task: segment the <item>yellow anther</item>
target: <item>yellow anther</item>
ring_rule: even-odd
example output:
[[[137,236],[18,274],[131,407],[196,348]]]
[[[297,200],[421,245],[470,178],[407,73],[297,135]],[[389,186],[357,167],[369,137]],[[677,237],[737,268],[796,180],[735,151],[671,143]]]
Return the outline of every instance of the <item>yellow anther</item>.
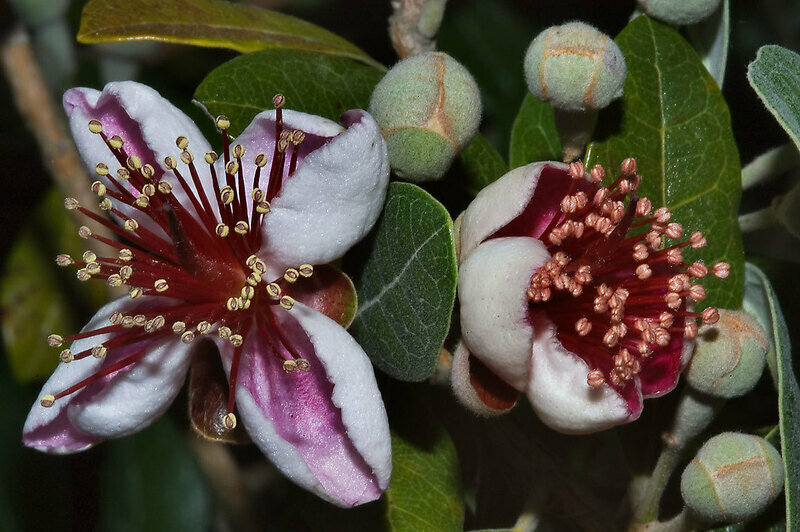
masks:
[[[172,185],[170,181],[162,179],[158,183],[158,191],[163,194],[170,194],[172,190]]]
[[[256,155],[254,159],[254,163],[259,167],[263,167],[267,164],[268,160],[267,156],[262,153],[260,153]]]
[[[297,360],[296,358],[296,363],[299,370],[304,371],[308,371],[310,367],[310,364],[308,360],[303,358],[298,358]]]
[[[77,199],[69,197],[68,197],[64,199],[64,205],[65,209],[70,210],[74,210],[78,208],[79,207],[79,203]]]
[[[117,135],[113,135],[109,140],[109,145],[114,149],[121,149],[124,144],[124,140],[121,136]]]
[[[246,279],[247,283],[251,286],[257,286],[258,284],[261,280],[261,275],[255,272],[251,272],[247,277]]]
[[[154,330],[157,330],[161,328],[165,325],[166,321],[166,320],[163,315],[158,315],[150,321],[154,322],[153,323]]]
[[[87,268],[82,268],[76,271],[76,278],[80,281],[88,281],[91,277],[90,273],[85,269]]]
[[[100,264],[96,262],[89,262],[91,263],[87,263],[85,268],[90,275],[96,275],[100,273],[101,269]]]
[[[129,179],[130,177],[130,172],[126,169],[128,168],[121,167],[116,170],[117,178],[124,181]]]
[[[130,299],[135,299],[139,297],[143,294],[143,292],[142,288],[138,287],[131,287],[128,294]]]
[[[294,145],[296,146],[303,142],[305,138],[306,135],[304,131],[300,130],[294,130],[292,133],[291,139]]]
[[[107,351],[106,347],[101,344],[100,344],[91,348],[91,355],[95,358],[102,358],[106,355]]]
[[[202,321],[198,323],[196,327],[197,331],[201,334],[206,334],[210,331],[211,327],[211,323],[207,321]]]
[[[219,223],[215,228],[215,232],[218,237],[225,238],[229,233],[229,228],[226,224],[222,223]]]
[[[61,346],[63,342],[63,338],[61,335],[55,334],[50,334],[47,339],[48,343],[49,346],[54,347],[59,347]]]
[[[142,327],[144,327],[147,322],[147,319],[145,315],[141,314],[136,314],[138,315],[133,316],[133,321],[135,326]]]
[[[71,351],[70,349],[65,349],[61,351],[59,355],[59,359],[64,363],[68,363],[73,361],[74,360],[74,356]]]
[[[218,156],[215,151],[210,151],[205,154],[204,159],[208,164],[212,164],[215,163],[218,158]]]
[[[130,155],[126,160],[126,165],[128,169],[133,170],[140,170],[142,167],[141,159],[134,155]]]
[[[126,230],[134,232],[135,231],[139,228],[139,224],[138,223],[135,219],[131,218],[129,218],[124,222],[124,226]]]
[[[294,268],[289,268],[285,271],[284,275],[284,279],[288,282],[293,283],[298,279],[300,274],[298,270]]]
[[[165,279],[159,279],[155,281],[154,285],[154,289],[158,292],[160,293],[165,291],[169,289],[169,285]]]
[[[113,324],[114,325],[118,325],[122,323],[123,317],[124,317],[122,313],[118,312],[113,312],[109,318],[109,322]]]
[[[155,170],[153,166],[148,163],[143,166],[143,167],[141,171],[144,176],[149,179],[153,178],[155,174]]]
[[[166,156],[164,160],[164,165],[168,170],[172,170],[176,168],[177,167],[177,163],[176,159],[172,156]]]
[[[181,150],[185,150],[188,146],[189,142],[187,137],[183,136],[178,136],[175,142],[176,142],[176,146]]]
[[[237,158],[242,158],[244,155],[245,151],[244,147],[240,144],[235,144],[232,148],[232,152],[234,157]]]
[[[183,150],[185,151],[182,151],[180,157],[182,162],[187,165],[193,162],[193,156],[191,152],[187,150]]]
[[[241,293],[241,297],[246,300],[249,300],[253,298],[255,294],[255,290],[253,286],[247,285],[242,288]]]
[[[236,311],[239,307],[238,303],[237,298],[233,297],[229,297],[226,303],[226,308],[230,311]]]
[[[94,181],[90,188],[92,192],[101,197],[105,195],[107,191],[106,186],[102,182],[98,181]]]
[[[232,331],[229,327],[225,326],[221,326],[218,330],[218,336],[223,339],[226,339],[230,337],[232,333]]]
[[[282,296],[279,303],[281,307],[287,310],[288,310],[292,309],[293,305],[294,305],[295,301],[292,297],[288,296]]]
[[[256,212],[260,213],[261,214],[265,214],[269,212],[270,210],[270,203],[266,201],[263,201],[256,204]]]
[[[239,296],[237,297],[236,297],[238,308],[242,309],[245,308],[245,301],[247,301],[240,296]]]
[[[249,231],[249,225],[247,222],[243,221],[237,221],[234,227],[234,230],[237,234],[244,235]]]
[[[231,175],[235,175],[239,169],[239,165],[237,161],[233,160],[230,160],[225,166],[225,170],[227,174]]]
[[[121,276],[118,274],[112,274],[107,278],[107,282],[109,286],[116,287],[120,286],[123,284],[123,280]]]
[[[267,284],[266,289],[268,295],[273,298],[279,298],[282,292],[281,287],[275,282]]]
[[[94,262],[98,259],[95,253],[91,251],[87,250],[82,254],[83,261],[88,263],[90,262]]]
[[[133,252],[129,249],[128,248],[124,248],[119,251],[118,255],[119,259],[127,262],[128,261],[132,260],[133,256]]]
[[[59,254],[56,258],[56,264],[60,267],[66,267],[74,264],[74,260],[67,254]]]
[[[109,174],[109,170],[107,165],[104,163],[100,162],[96,164],[95,171],[96,174],[102,176],[106,176]]]
[[[227,430],[232,430],[236,427],[237,423],[236,416],[232,413],[228,413],[222,417],[223,424]]]
[[[91,133],[95,134],[99,134],[104,130],[100,121],[95,119],[93,119],[88,122],[88,126]]]
[[[294,360],[285,360],[283,363],[283,370],[287,373],[292,373],[298,370],[297,365]]]
[[[259,258],[257,258],[254,263],[251,267],[252,270],[257,273],[262,274],[266,271],[266,263],[262,260]]]
[[[55,402],[55,398],[54,395],[50,394],[45,394],[47,395],[42,396],[40,400],[40,403],[42,407],[48,408],[53,406]]]
[[[144,194],[140,194],[137,198],[135,202],[137,206],[141,208],[145,208],[149,206],[149,198],[148,196]]]
[[[246,266],[247,266],[252,269],[254,265],[258,259],[258,255],[252,254],[246,258],[245,262]]]
[[[221,115],[216,118],[216,124],[217,128],[223,131],[228,129],[230,127],[230,123],[229,119],[225,116]]]
[[[151,183],[146,183],[142,188],[142,193],[149,197],[151,197],[155,195],[156,189],[155,185]]]
[[[98,207],[102,210],[105,211],[109,211],[113,208],[113,204],[110,198],[106,197],[105,197],[98,203]]]
[[[254,188],[252,193],[252,197],[255,202],[257,203],[261,201],[261,200],[264,196],[264,192],[262,189],[258,188]]]
[[[135,326],[134,317],[129,315],[124,315],[121,324],[124,328],[132,328]]]
[[[306,263],[299,266],[298,270],[301,276],[308,278],[312,276],[314,272],[314,268],[313,265],[309,264]]]
[[[243,341],[243,337],[239,334],[232,334],[228,339],[233,346],[238,347],[242,345]]]
[[[181,340],[183,343],[188,344],[192,342],[195,338],[195,336],[194,332],[190,330],[185,330],[181,335]]]
[[[228,205],[233,201],[235,195],[233,189],[229,186],[224,186],[220,191],[220,200],[223,204]]]
[[[247,299],[244,299],[243,302],[243,307],[241,308],[245,309],[245,310],[250,308],[251,304],[251,300]]]
[[[177,321],[173,323],[171,327],[174,333],[179,334],[183,333],[186,329],[186,323],[182,321]]]

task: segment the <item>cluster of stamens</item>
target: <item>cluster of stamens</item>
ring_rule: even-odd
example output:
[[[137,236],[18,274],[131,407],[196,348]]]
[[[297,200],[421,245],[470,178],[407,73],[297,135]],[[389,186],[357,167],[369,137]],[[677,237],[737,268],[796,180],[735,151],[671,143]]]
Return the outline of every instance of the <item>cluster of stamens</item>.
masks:
[[[670,221],[670,211],[664,207],[654,210],[648,198],[637,198],[635,193],[641,182],[635,159],[629,158],[622,163],[620,176],[608,187],[601,186],[606,174],[603,167],[597,164],[588,172],[580,162],[573,162],[568,169],[571,179],[569,190],[560,203],[561,210],[541,237],[552,257],[531,278],[527,293],[533,312],[544,312],[557,326],[557,336],[565,348],[582,356],[591,369],[587,377],[588,385],[598,387],[609,381],[614,387],[623,387],[641,371],[642,364],[658,350],[677,343],[678,357],[684,340],[697,336],[697,318],[707,324],[715,323],[720,316],[716,308],[710,307],[699,313],[692,311],[688,300],[699,302],[705,299],[705,290],[702,285],[692,283],[711,273],[720,279],[728,276],[728,263],[718,262],[710,269],[702,262],[685,263],[682,250],[687,247],[697,249],[705,246],[706,241],[701,232],[694,232],[685,240],[664,248],[663,237],[676,241],[684,235],[682,225]]]
[[[240,143],[231,146],[227,131],[231,123],[222,115],[215,120],[223,141],[223,175],[217,176],[218,155],[212,151],[203,155],[214,194],[207,194],[186,136],[177,137],[178,159],[169,155],[163,162],[165,171],[126,151],[126,141],[119,135],[107,136],[100,120],[89,120],[89,131],[100,136],[120,166],[113,171],[103,162],[94,167],[98,178],[90,187],[99,199],[99,208],[119,219],[122,227],[68,197],[63,204],[116,233],[119,242],[97,234],[85,225],[78,230],[81,238],[97,240],[116,250],[115,255],[102,257],[87,249],[79,260],[63,253],[55,260],[60,267],[76,266],[78,280],[103,279],[112,287],[127,286],[130,299],[144,298],[136,314],[112,313],[108,325],[66,337],[52,333],[47,342],[54,347],[85,338],[108,335],[106,340],[78,353],[63,348],[59,359],[66,364],[89,356],[101,359],[114,349],[171,334],[188,344],[204,335],[215,334],[235,347],[230,372],[228,410],[222,421],[229,430],[237,426],[233,410],[237,372],[246,334],[253,328],[264,338],[272,354],[280,359],[285,372],[307,371],[311,363],[301,355],[297,342],[283,333],[276,309],[291,310],[295,302],[291,287],[296,281],[313,276],[314,268],[310,263],[286,269],[277,279],[267,279],[267,264],[255,254],[262,248],[262,223],[283,183],[295,172],[304,131],[284,129],[282,119],[283,95],[278,95],[272,100],[276,108],[276,140],[271,160],[261,152],[253,157],[255,169],[252,179],[252,209],[247,205],[242,162],[246,151]],[[137,362],[148,352],[144,349],[103,367],[98,372],[55,395],[42,396],[41,403],[45,407],[103,377]],[[180,198],[175,194],[176,187],[184,193]]]

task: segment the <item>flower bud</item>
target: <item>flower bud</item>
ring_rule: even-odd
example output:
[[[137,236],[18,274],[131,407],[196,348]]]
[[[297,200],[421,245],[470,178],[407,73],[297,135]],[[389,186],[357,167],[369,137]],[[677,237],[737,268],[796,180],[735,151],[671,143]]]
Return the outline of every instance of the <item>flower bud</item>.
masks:
[[[684,502],[698,516],[710,522],[736,522],[753,517],[772,503],[784,486],[784,467],[780,454],[771,444],[762,438],[747,434],[729,432],[720,434],[707,441],[684,471],[681,478],[681,491]]]
[[[550,102],[555,108],[571,111],[581,111],[604,108],[612,101],[621,96],[627,72],[625,61],[622,52],[610,37],[591,26],[581,22],[571,22],[563,25],[550,27],[538,35],[528,48],[524,61],[525,79],[532,94],[541,100]]]
[[[391,167],[399,177],[416,182],[440,179],[450,166],[454,158],[474,135],[480,122],[481,102],[476,82],[467,70],[447,54],[436,52],[428,52],[404,59],[395,65],[376,86],[371,98],[369,110],[376,120],[387,144]]]
[[[639,7],[643,12],[652,17],[672,25],[684,25],[696,23],[710,16],[719,6],[721,0],[638,0]]]
[[[753,388],[763,372],[769,341],[761,325],[752,317],[745,312],[719,309],[720,319],[714,326],[701,326],[698,335],[694,355],[686,373],[688,383],[696,390],[716,397],[729,398],[742,396]]]

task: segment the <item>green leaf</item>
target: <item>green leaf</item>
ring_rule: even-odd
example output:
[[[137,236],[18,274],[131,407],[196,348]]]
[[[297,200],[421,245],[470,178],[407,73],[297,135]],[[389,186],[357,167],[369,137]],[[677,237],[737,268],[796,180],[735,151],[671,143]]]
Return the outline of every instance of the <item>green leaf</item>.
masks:
[[[387,515],[391,530],[395,532],[457,532],[463,530],[464,508],[461,493],[458,459],[452,440],[443,428],[438,427],[432,440],[423,445],[406,439],[397,432],[392,431],[392,460],[393,470],[391,486],[386,493]]]
[[[715,80],[718,86],[722,89],[726,68],[730,37],[730,19],[729,0],[723,0],[716,12],[709,18],[688,28],[690,37],[702,59],[706,68]]]
[[[479,132],[473,138],[460,155],[460,161],[465,174],[464,187],[471,193],[475,195],[483,188],[508,172],[509,168],[501,156]]]
[[[238,135],[258,112],[273,108],[272,97],[279,92],[285,95],[288,108],[322,116],[337,121],[342,112],[354,108],[367,109],[373,88],[383,75],[383,71],[345,58],[290,50],[265,50],[236,58],[213,70],[197,88],[194,98],[205,107],[212,116],[225,115],[232,121],[231,134]]]
[[[209,529],[211,501],[205,482],[186,440],[166,416],[142,433],[108,443],[108,462],[101,479],[100,506],[102,529],[122,532],[148,530],[193,531]]]
[[[523,101],[514,123],[511,136],[509,161],[512,168],[519,167],[534,162],[552,160],[561,160],[562,154],[562,146],[555,123],[553,107],[548,104],[536,98],[529,92]]]
[[[370,237],[346,257],[344,269],[350,273],[358,293],[359,305],[356,317],[349,330],[378,368],[395,378],[408,381],[422,381],[433,373],[448,329],[455,297],[457,269],[450,215],[440,203],[418,186],[407,183],[391,183],[384,211]]]
[[[800,84],[800,55],[785,48],[775,45],[768,45],[760,48],[754,61],[749,64],[747,76],[751,85],[766,106],[794,142],[800,150],[800,93],[797,88]]]
[[[747,297],[744,303],[757,311],[752,313],[765,327],[773,345],[768,356],[768,360],[777,375],[779,418],[781,453],[785,464],[786,478],[785,486],[787,530],[800,530],[800,387],[792,368],[792,354],[788,329],[775,293],[766,275],[755,265],[748,263],[746,271],[746,294],[754,294],[754,297]],[[763,300],[767,305],[758,304]],[[769,356],[775,357],[770,361]]]
[[[294,17],[260,8],[217,0],[175,0],[168,2],[160,0],[90,0],[84,8],[77,37],[79,42],[88,43],[130,41],[145,39],[200,46],[229,48],[244,53],[273,48],[301,50],[348,57],[376,65],[380,64],[350,42],[322,28]]]
[[[54,188],[49,192],[33,214],[26,228],[15,241],[7,258],[0,284],[0,319],[7,356],[14,378],[19,382],[28,382],[48,376],[58,364],[58,350],[49,346],[46,339],[52,333],[67,335],[78,331],[83,324],[81,319],[87,306],[101,305],[105,299],[104,285],[100,283],[78,284],[73,270],[63,270],[57,267],[54,260],[58,252],[80,257],[83,251],[83,241],[77,235],[77,227],[64,211],[61,193]]]
[[[625,157],[636,157],[643,181],[638,193],[649,198],[655,207],[666,206],[672,213],[672,220],[682,224],[686,234],[700,229],[708,239],[708,247],[698,250],[685,249],[687,262],[702,259],[708,264],[721,260],[731,263],[730,276],[724,281],[709,275],[704,281],[708,298],[701,304],[737,309],[741,303],[744,274],[743,245],[736,220],[741,193],[739,157],[731,129],[729,111],[718,87],[690,45],[673,29],[642,15],[629,24],[616,39],[626,59],[628,71],[622,104],[622,122],[619,129],[603,140],[590,144],[587,153],[587,167],[601,162],[609,171],[616,172]]]

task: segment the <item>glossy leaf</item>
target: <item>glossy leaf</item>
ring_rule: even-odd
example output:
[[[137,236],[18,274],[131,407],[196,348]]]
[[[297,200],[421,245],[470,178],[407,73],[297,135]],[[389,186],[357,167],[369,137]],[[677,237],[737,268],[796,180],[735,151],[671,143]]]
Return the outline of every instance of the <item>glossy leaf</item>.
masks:
[[[406,183],[391,183],[384,211],[370,237],[345,257],[345,269],[352,277],[358,293],[358,310],[350,331],[378,368],[395,378],[408,381],[422,381],[433,373],[448,329],[455,297],[457,269],[450,216],[440,203],[418,186]]]
[[[555,123],[553,107],[529,94],[524,99],[512,129],[509,160],[511,168],[514,168],[538,161],[561,160],[562,154],[562,146]]]
[[[367,54],[348,41],[320,27],[291,16],[256,7],[218,0],[177,0],[166,2],[159,0],[138,0],[134,2],[122,0],[90,0],[84,8],[78,33],[78,42],[87,43],[129,41],[145,39],[200,46],[229,48],[243,53],[272,48],[294,49],[343,56],[376,64]]]
[[[766,106],[794,142],[800,150],[800,94],[797,89],[800,84],[800,55],[788,49],[775,45],[768,45],[760,48],[756,58],[748,67],[748,79],[751,85]]]
[[[705,20],[688,28],[690,37],[706,68],[721,89],[723,83],[726,69],[730,37],[730,17],[729,0],[723,0],[715,13]]]
[[[392,460],[393,470],[391,486],[386,493],[387,515],[391,530],[395,532],[457,532],[463,530],[464,510],[460,485],[458,459],[452,440],[444,429],[438,426],[433,441],[424,446],[406,439],[396,432],[392,432]]]
[[[602,140],[590,145],[587,152],[587,167],[601,162],[609,171],[617,172],[620,164],[625,157],[636,156],[643,181],[638,194],[649,198],[655,207],[666,206],[672,213],[672,219],[682,224],[687,234],[700,229],[708,239],[708,246],[699,250],[686,249],[684,254],[687,262],[702,258],[708,265],[723,259],[731,264],[730,276],[723,281],[708,275],[704,282],[708,297],[699,307],[710,305],[736,309],[741,303],[744,272],[744,258],[741,238],[736,220],[741,192],[739,159],[731,128],[729,111],[719,89],[690,45],[673,29],[642,15],[629,24],[616,39],[626,59],[628,75],[624,89],[621,126]]]
[[[775,293],[766,275],[757,266],[747,263],[746,293],[753,296],[745,298],[746,310],[748,306],[761,311],[752,313],[765,326],[772,344],[768,359],[770,369],[775,371],[777,379],[781,454],[785,464],[786,478],[785,486],[787,530],[800,530],[800,388],[792,364],[792,352],[788,329]]]
[[[479,132],[473,138],[460,155],[460,160],[464,173],[464,179],[463,183],[467,191],[475,195],[483,188],[508,172],[509,168],[501,156]]]
[[[33,214],[31,221],[15,241],[7,258],[0,284],[0,300],[2,331],[7,355],[14,378],[19,382],[28,382],[46,377],[54,370],[58,362],[59,350],[49,346],[46,340],[50,333],[66,335],[76,332],[81,328],[82,307],[102,304],[104,300],[104,283],[78,283],[74,276],[74,270],[59,269],[54,262],[57,253],[67,253],[80,258],[84,242],[77,236],[77,228],[63,208],[63,197],[53,188]]]
[[[373,88],[383,75],[383,70],[361,64],[346,58],[289,50],[265,50],[236,58],[213,70],[197,88],[194,98],[206,107],[211,116],[226,115],[231,121],[231,134],[238,135],[258,112],[273,108],[272,97],[279,92],[285,95],[288,108],[322,116],[336,121],[344,111],[354,108],[367,109]]]
[[[102,528],[119,532],[149,530],[194,531],[208,529],[210,522],[210,496],[204,480],[185,439],[168,418],[163,418],[146,430],[136,435],[108,443],[108,462],[101,479],[100,502]]]

